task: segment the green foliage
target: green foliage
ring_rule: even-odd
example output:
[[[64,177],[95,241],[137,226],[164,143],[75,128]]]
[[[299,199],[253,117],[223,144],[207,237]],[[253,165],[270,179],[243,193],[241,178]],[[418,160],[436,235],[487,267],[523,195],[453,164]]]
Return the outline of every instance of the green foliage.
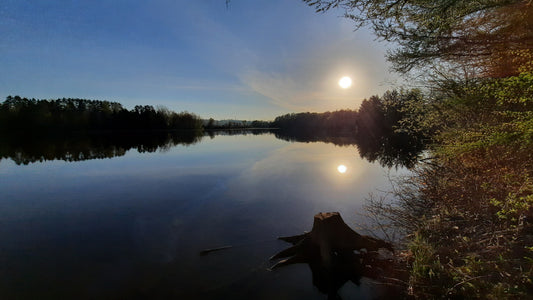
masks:
[[[411,264],[411,270],[412,280],[420,281],[431,280],[437,280],[442,272],[443,268],[439,260],[436,252],[434,246],[429,243],[420,233],[416,233],[409,245],[409,249],[412,254],[414,259]]]
[[[518,76],[506,78],[496,81],[496,90],[495,94],[499,105],[502,107],[512,106],[518,109],[525,109],[529,110],[533,109],[533,73],[522,73]]]
[[[508,147],[510,152],[520,148],[525,151],[533,147],[533,77],[531,73],[523,73],[517,76],[500,79],[487,79],[470,81],[457,89],[455,95],[444,100],[442,106],[446,112],[443,116],[449,120],[446,130],[440,137],[441,145],[438,149],[442,154],[454,156],[491,147]]]
[[[523,174],[523,178],[515,178],[518,176],[509,176],[508,180],[510,185],[516,182],[520,184],[519,188],[513,191],[509,192],[505,198],[499,200],[495,198],[491,199],[490,203],[499,209],[496,214],[500,218],[510,222],[511,226],[516,227],[525,215],[526,214],[533,209],[533,183],[527,174]]]

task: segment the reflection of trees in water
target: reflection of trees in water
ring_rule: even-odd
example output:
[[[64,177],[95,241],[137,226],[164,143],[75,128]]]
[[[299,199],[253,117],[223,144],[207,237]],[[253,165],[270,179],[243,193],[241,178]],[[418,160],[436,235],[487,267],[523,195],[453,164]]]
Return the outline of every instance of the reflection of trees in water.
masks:
[[[266,129],[218,129],[214,130],[207,130],[206,132],[212,139],[216,136],[222,136],[249,135],[259,135],[270,134],[274,132],[274,130]]]
[[[317,132],[294,131],[280,130],[275,133],[276,138],[292,142],[320,142],[331,143],[338,146],[346,146],[355,145],[357,148],[361,157],[371,162],[379,162],[382,166],[391,168],[392,167],[404,166],[409,168],[414,166],[425,146],[422,139],[399,132],[387,131],[389,132],[368,130],[356,132],[333,133],[325,131]]]
[[[303,142],[307,143],[312,142],[318,142],[331,143],[338,146],[344,146],[355,145],[356,141],[353,132],[339,133],[332,132],[326,131],[307,131],[285,130],[280,130],[275,132],[276,138],[291,142]]]
[[[29,134],[0,134],[0,159],[11,159],[17,164],[26,164],[51,160],[78,161],[119,157],[125,155],[127,151],[133,149],[141,153],[149,153],[158,151],[165,152],[178,145],[186,146],[198,143],[207,135],[213,138],[218,135],[251,135],[270,134],[269,130],[220,130],[204,132],[192,130],[174,131],[150,131],[128,132],[88,133],[43,135]]]
[[[0,158],[10,158],[17,164],[26,164],[51,160],[78,161],[109,158],[123,156],[129,149],[134,149],[141,153],[147,152],[166,151],[177,145],[190,145],[199,142],[203,136],[203,132],[193,131],[169,132],[163,131],[159,132],[121,132],[92,134],[44,135],[5,134],[1,136],[2,142],[0,146]]]
[[[371,162],[377,161],[383,166],[389,167],[400,166],[410,167],[414,165],[424,147],[423,141],[410,135],[394,132],[377,132],[370,130],[360,131],[356,134],[352,132],[348,132],[312,131],[314,132],[291,130],[257,130],[233,129],[231,130],[219,130],[203,132],[199,131],[164,131],[99,133],[90,134],[46,135],[8,134],[0,135],[0,158],[9,158],[19,165],[50,160],[78,161],[119,157],[132,149],[136,150],[140,153],[160,151],[165,152],[178,145],[190,145],[200,142],[207,134],[211,139],[218,135],[228,136],[239,135],[251,135],[274,134],[276,138],[292,142],[323,142],[341,146],[356,145],[361,157]]]
[[[356,145],[361,157],[371,162],[378,161],[382,166],[391,168],[392,167],[403,166],[409,168],[413,167],[419,159],[419,157],[425,146],[421,139],[401,133],[393,133],[387,136],[377,136],[360,133],[356,135]]]
[[[358,112],[358,117],[356,121],[357,129],[355,136],[360,156],[372,162],[377,161],[383,166],[390,167],[399,166],[413,167],[417,160],[420,153],[425,147],[425,142],[431,135],[431,129],[421,123],[421,119],[427,115],[424,99],[418,90],[399,91],[386,92],[382,97],[374,96],[362,102]]]

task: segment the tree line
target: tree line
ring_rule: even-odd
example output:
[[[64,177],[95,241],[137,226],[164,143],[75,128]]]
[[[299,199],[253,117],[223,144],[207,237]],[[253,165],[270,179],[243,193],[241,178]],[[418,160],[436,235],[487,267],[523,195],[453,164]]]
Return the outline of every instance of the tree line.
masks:
[[[428,111],[426,104],[427,100],[419,89],[411,90],[399,90],[388,91],[381,96],[376,95],[363,100],[358,110],[341,110],[332,112],[316,113],[307,112],[286,114],[275,118],[271,125],[284,131],[292,131],[316,133],[323,132],[333,135],[347,135],[351,134],[381,136],[389,136],[393,133],[412,136],[427,139],[431,137],[433,128],[421,125]]]
[[[8,96],[4,102],[0,104],[0,128],[5,131],[23,131],[27,132],[38,131],[95,131],[130,130],[163,130],[186,129],[202,129],[202,120],[194,114],[186,112],[177,113],[162,107],[158,108],[148,105],[137,105],[130,111],[117,102],[71,98],[66,98],[51,100],[42,100],[23,98],[19,96]]]
[[[400,165],[410,167],[414,166],[421,152],[430,140],[436,128],[428,122],[429,108],[426,104],[427,100],[418,89],[411,90],[388,91],[381,96],[376,95],[363,100],[358,110],[344,110],[321,113],[293,113],[277,117],[271,125],[278,128],[277,137],[293,141],[330,141],[338,145],[356,145],[361,156],[371,162],[378,161],[382,166],[391,167]]]
[[[341,132],[354,132],[355,128],[355,120],[357,117],[357,112],[352,110],[340,110],[340,111],[317,113],[308,112],[287,114],[276,117],[272,124],[273,127],[287,131],[310,132],[324,131],[340,133]]]

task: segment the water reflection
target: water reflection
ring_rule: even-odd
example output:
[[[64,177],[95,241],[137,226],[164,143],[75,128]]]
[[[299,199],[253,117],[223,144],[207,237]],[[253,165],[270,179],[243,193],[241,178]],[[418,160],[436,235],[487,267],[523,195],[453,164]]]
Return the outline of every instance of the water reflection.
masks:
[[[217,135],[244,135],[251,134],[256,135],[268,133],[268,131],[232,130],[220,130],[215,132],[189,131],[166,131],[132,132],[84,133],[55,134],[43,135],[21,134],[11,134],[1,133],[0,138],[0,159],[11,159],[18,165],[26,165],[31,163],[55,160],[61,160],[69,162],[119,157],[125,155],[129,150],[133,149],[140,153],[149,153],[159,151],[165,152],[178,145],[187,146],[198,143],[208,134],[212,139]]]
[[[293,142],[318,142],[331,143],[338,146],[344,146],[355,145],[361,157],[371,162],[376,162],[385,167],[405,167],[410,168],[415,165],[425,147],[424,141],[420,138],[411,136],[403,133],[379,134],[375,134],[375,132],[369,132],[345,133],[340,135],[330,132],[310,132],[286,131],[276,131],[275,134],[277,138]]]
[[[178,145],[190,145],[199,142],[203,134],[193,131],[185,131],[180,133],[166,132],[150,132],[124,133],[49,135],[39,135],[5,134],[1,136],[2,142],[0,149],[0,158],[11,158],[17,165],[54,160],[63,160],[68,162],[110,158],[122,156],[128,151],[134,149],[141,153],[147,152],[164,151]]]
[[[341,299],[337,291],[349,281],[359,286],[363,276],[383,282],[385,275],[392,276],[393,266],[391,255],[393,250],[392,245],[382,240],[360,234],[352,230],[343,220],[339,213],[335,212],[321,213],[314,216],[314,223],[311,231],[300,235],[278,238],[294,245],[278,253],[270,259],[274,261],[282,259],[272,266],[272,270],[294,264],[307,263],[312,271],[313,284],[322,293],[328,295],[328,299]],[[381,254],[386,252],[388,256]]]
[[[236,129],[238,130],[196,131],[169,132],[165,131],[137,132],[91,133],[41,135],[21,134],[1,134],[0,159],[12,159],[17,165],[54,160],[63,160],[68,162],[110,158],[124,156],[129,150],[134,149],[141,153],[149,153],[159,151],[167,151],[171,148],[179,145],[186,146],[200,142],[204,137],[209,136],[212,140],[216,136],[257,135],[274,133],[277,139],[293,142],[316,142],[331,143],[338,146],[356,146],[361,157],[371,162],[378,162],[383,166],[388,168],[401,166],[410,168],[415,164],[424,146],[421,141],[401,134],[394,134],[390,136],[376,136],[372,134],[350,134],[346,133],[339,135],[323,132],[306,132],[271,130],[256,130]],[[344,173],[348,170],[346,166],[342,165],[337,167],[338,173]]]
[[[86,145],[132,149],[158,152],[141,154],[129,151],[121,158],[109,160],[94,159],[78,163],[48,161],[21,167],[9,162],[0,166],[0,263],[0,299],[303,299],[324,299],[311,284],[311,276],[323,277],[319,270],[312,275],[306,265],[296,265],[275,274],[267,271],[269,256],[286,248],[286,243],[276,240],[277,236],[308,231],[310,217],[320,211],[340,211],[350,226],[359,220],[355,212],[361,209],[362,199],[376,188],[386,189],[388,180],[380,166],[358,158],[353,147],[339,147],[324,143],[288,143],[269,134],[259,135],[247,132],[244,136],[231,131],[212,139],[208,137],[175,137],[178,147],[161,147],[168,138],[164,136],[154,143],[146,140],[114,144],[117,140],[110,141],[90,140]],[[376,288],[362,278],[360,287],[347,282],[338,293],[345,298],[370,298]],[[21,147],[23,141],[15,149],[31,157],[40,157],[47,151]],[[198,251],[225,245],[235,246],[231,249],[199,257]],[[58,149],[73,149],[74,142],[63,143],[59,139],[51,144]],[[340,177],[336,167],[341,163],[347,167],[347,172]],[[51,151],[50,159],[63,159],[63,153]]]

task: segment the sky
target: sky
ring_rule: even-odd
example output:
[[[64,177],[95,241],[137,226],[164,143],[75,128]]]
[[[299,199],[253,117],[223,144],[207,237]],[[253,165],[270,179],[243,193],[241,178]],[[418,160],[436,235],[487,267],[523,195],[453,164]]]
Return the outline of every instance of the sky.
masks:
[[[340,9],[318,14],[300,0],[232,0],[227,7],[224,0],[93,0],[89,1],[75,0],[1,0],[0,5],[0,100],[9,95],[40,99],[78,98],[117,101],[130,109],[137,105],[164,106],[172,110],[193,112],[204,118],[227,119],[269,120],[286,113],[310,111],[321,112],[342,109],[356,109],[364,98],[379,94],[398,85],[398,76],[391,72],[384,56],[389,45],[375,41],[375,37],[367,30],[354,31],[354,24],[342,17]],[[347,89],[341,89],[337,83],[342,76],[352,77],[353,85]]]

